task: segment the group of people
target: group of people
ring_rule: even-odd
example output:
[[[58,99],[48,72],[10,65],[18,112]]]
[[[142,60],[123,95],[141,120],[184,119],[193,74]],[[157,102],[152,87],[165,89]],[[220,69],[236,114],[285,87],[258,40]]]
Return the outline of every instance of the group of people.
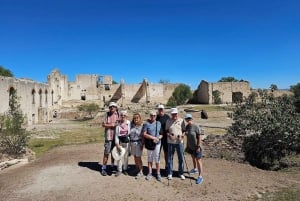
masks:
[[[146,180],[150,180],[153,176],[152,171],[153,162],[155,163],[156,169],[156,179],[160,182],[162,178],[160,168],[160,156],[161,150],[163,150],[165,163],[165,172],[168,180],[171,180],[173,176],[173,157],[176,149],[178,160],[178,169],[179,177],[183,180],[185,179],[184,172],[184,151],[188,152],[192,157],[193,167],[188,174],[198,174],[195,184],[200,184],[204,181],[202,175],[203,171],[201,157],[202,159],[202,151],[201,136],[203,133],[197,124],[193,124],[193,118],[191,114],[186,114],[185,119],[179,117],[177,108],[171,108],[170,116],[164,112],[164,107],[161,103],[157,108],[157,111],[151,111],[148,119],[143,121],[140,113],[134,113],[131,122],[128,118],[127,110],[118,111],[117,103],[111,102],[109,105],[109,110],[104,117],[101,125],[105,128],[104,135],[105,139],[104,146],[104,152],[101,173],[104,176],[108,175],[107,170],[107,165],[110,153],[114,150],[119,153],[122,153],[122,157],[118,158],[117,163],[117,170],[115,176],[118,176],[122,173],[128,175],[128,158],[130,154],[133,156],[136,168],[136,179],[143,177],[143,168],[142,155],[144,147],[147,149],[148,171],[146,176]],[[185,150],[183,141],[185,136],[187,137],[186,149]],[[111,155],[112,169],[114,166],[114,159]]]

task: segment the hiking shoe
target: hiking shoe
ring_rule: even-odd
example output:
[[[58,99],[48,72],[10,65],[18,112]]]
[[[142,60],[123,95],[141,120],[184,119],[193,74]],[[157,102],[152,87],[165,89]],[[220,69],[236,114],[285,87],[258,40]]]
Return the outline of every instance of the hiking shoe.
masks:
[[[181,180],[185,180],[185,176],[184,175],[180,175]]]
[[[143,177],[143,173],[140,172],[136,175],[135,179],[139,179],[139,178]]]
[[[117,177],[121,175],[121,172],[119,171],[117,171],[115,175],[115,177]]]
[[[199,176],[196,180],[196,184],[202,184],[203,182],[203,177],[201,176],[200,178]]]
[[[150,180],[152,178],[152,174],[149,173],[146,177],[146,180]]]
[[[197,168],[192,169],[190,172],[189,170],[189,174],[194,174],[198,173],[198,172]]]
[[[172,175],[170,173],[167,177],[168,180],[172,180]]]
[[[107,176],[107,173],[105,169],[104,168],[101,172],[102,176]]]
[[[161,181],[162,177],[161,178],[161,174],[158,174],[157,176],[157,180],[160,181]]]

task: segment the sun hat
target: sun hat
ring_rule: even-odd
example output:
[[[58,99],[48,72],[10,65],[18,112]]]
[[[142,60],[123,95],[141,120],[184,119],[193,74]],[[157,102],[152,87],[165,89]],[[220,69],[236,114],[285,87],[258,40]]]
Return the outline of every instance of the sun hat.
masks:
[[[177,114],[178,112],[177,108],[171,108],[171,112],[169,113],[173,114]]]
[[[125,149],[122,147],[120,147],[120,151],[119,152],[116,146],[115,146],[112,151],[112,155],[115,160],[121,160],[125,153]]]
[[[160,104],[159,104],[157,108],[158,109],[164,109],[164,105]]]
[[[110,102],[109,105],[109,107],[113,107],[111,106],[117,107],[117,104],[114,102]]]
[[[192,115],[190,114],[186,114],[185,119],[192,119]]]

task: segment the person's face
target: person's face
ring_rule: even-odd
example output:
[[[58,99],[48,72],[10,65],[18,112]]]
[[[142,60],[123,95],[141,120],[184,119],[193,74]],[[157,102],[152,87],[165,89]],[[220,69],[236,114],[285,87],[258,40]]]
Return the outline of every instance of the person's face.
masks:
[[[172,115],[171,113],[171,117],[173,120],[177,120],[178,116],[178,114],[177,113],[173,113]]]
[[[116,107],[115,106],[111,106],[110,105],[109,110],[112,112],[116,111]]]
[[[192,118],[187,118],[185,119],[188,124],[192,124]]]
[[[121,119],[120,119],[123,123],[126,119],[126,115],[122,114],[120,115]]]
[[[140,118],[139,115],[134,115],[133,118],[135,124],[138,124],[140,122]]]
[[[161,108],[159,108],[158,111],[158,115],[163,115],[164,114],[164,110]]]
[[[156,117],[156,115],[152,114],[150,116],[150,120],[153,121],[155,121]]]

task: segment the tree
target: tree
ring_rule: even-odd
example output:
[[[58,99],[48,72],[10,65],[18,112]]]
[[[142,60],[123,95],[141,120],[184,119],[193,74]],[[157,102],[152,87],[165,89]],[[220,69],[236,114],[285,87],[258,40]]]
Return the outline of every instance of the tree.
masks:
[[[295,85],[290,86],[290,92],[291,90],[294,94],[295,100],[294,104],[296,108],[296,110],[299,114],[300,112],[300,83],[298,83]]]
[[[169,84],[170,82],[170,80],[166,79],[160,79],[159,82],[161,84]]]
[[[214,90],[212,93],[214,104],[221,104],[222,102],[221,98],[220,95],[221,97],[221,92],[218,90]]]
[[[185,103],[191,98],[192,98],[192,94],[191,90],[189,86],[184,84],[179,84],[181,85],[177,86],[172,94],[172,96],[168,101],[167,105],[170,106],[172,106],[181,105]]]
[[[10,95],[9,110],[6,114],[2,115],[1,114],[0,122],[1,126],[0,139],[0,148],[1,152],[13,155],[18,155],[24,152],[28,142],[28,136],[29,136],[25,129],[23,128],[25,121],[25,116],[22,112],[20,108],[19,99],[16,94],[16,93],[15,89]]]
[[[223,77],[217,82],[238,82],[238,80],[236,78],[232,77]]]
[[[253,95],[245,100],[245,102],[237,105],[234,109],[233,114],[233,118],[234,122],[228,130],[228,134],[238,137],[243,139],[243,143],[242,148],[245,154],[245,159],[251,164],[263,169],[280,169],[284,163],[282,162],[284,158],[295,153],[300,153],[300,116],[296,114],[295,108],[293,104],[293,98],[288,96],[275,97],[261,91],[262,98],[261,102],[255,102]]]
[[[0,75],[3,76],[10,77],[14,77],[13,73],[9,70],[4,68],[4,67],[0,65]]]
[[[270,88],[272,92],[276,90],[278,90],[278,88],[276,84],[272,84],[271,83]]]

